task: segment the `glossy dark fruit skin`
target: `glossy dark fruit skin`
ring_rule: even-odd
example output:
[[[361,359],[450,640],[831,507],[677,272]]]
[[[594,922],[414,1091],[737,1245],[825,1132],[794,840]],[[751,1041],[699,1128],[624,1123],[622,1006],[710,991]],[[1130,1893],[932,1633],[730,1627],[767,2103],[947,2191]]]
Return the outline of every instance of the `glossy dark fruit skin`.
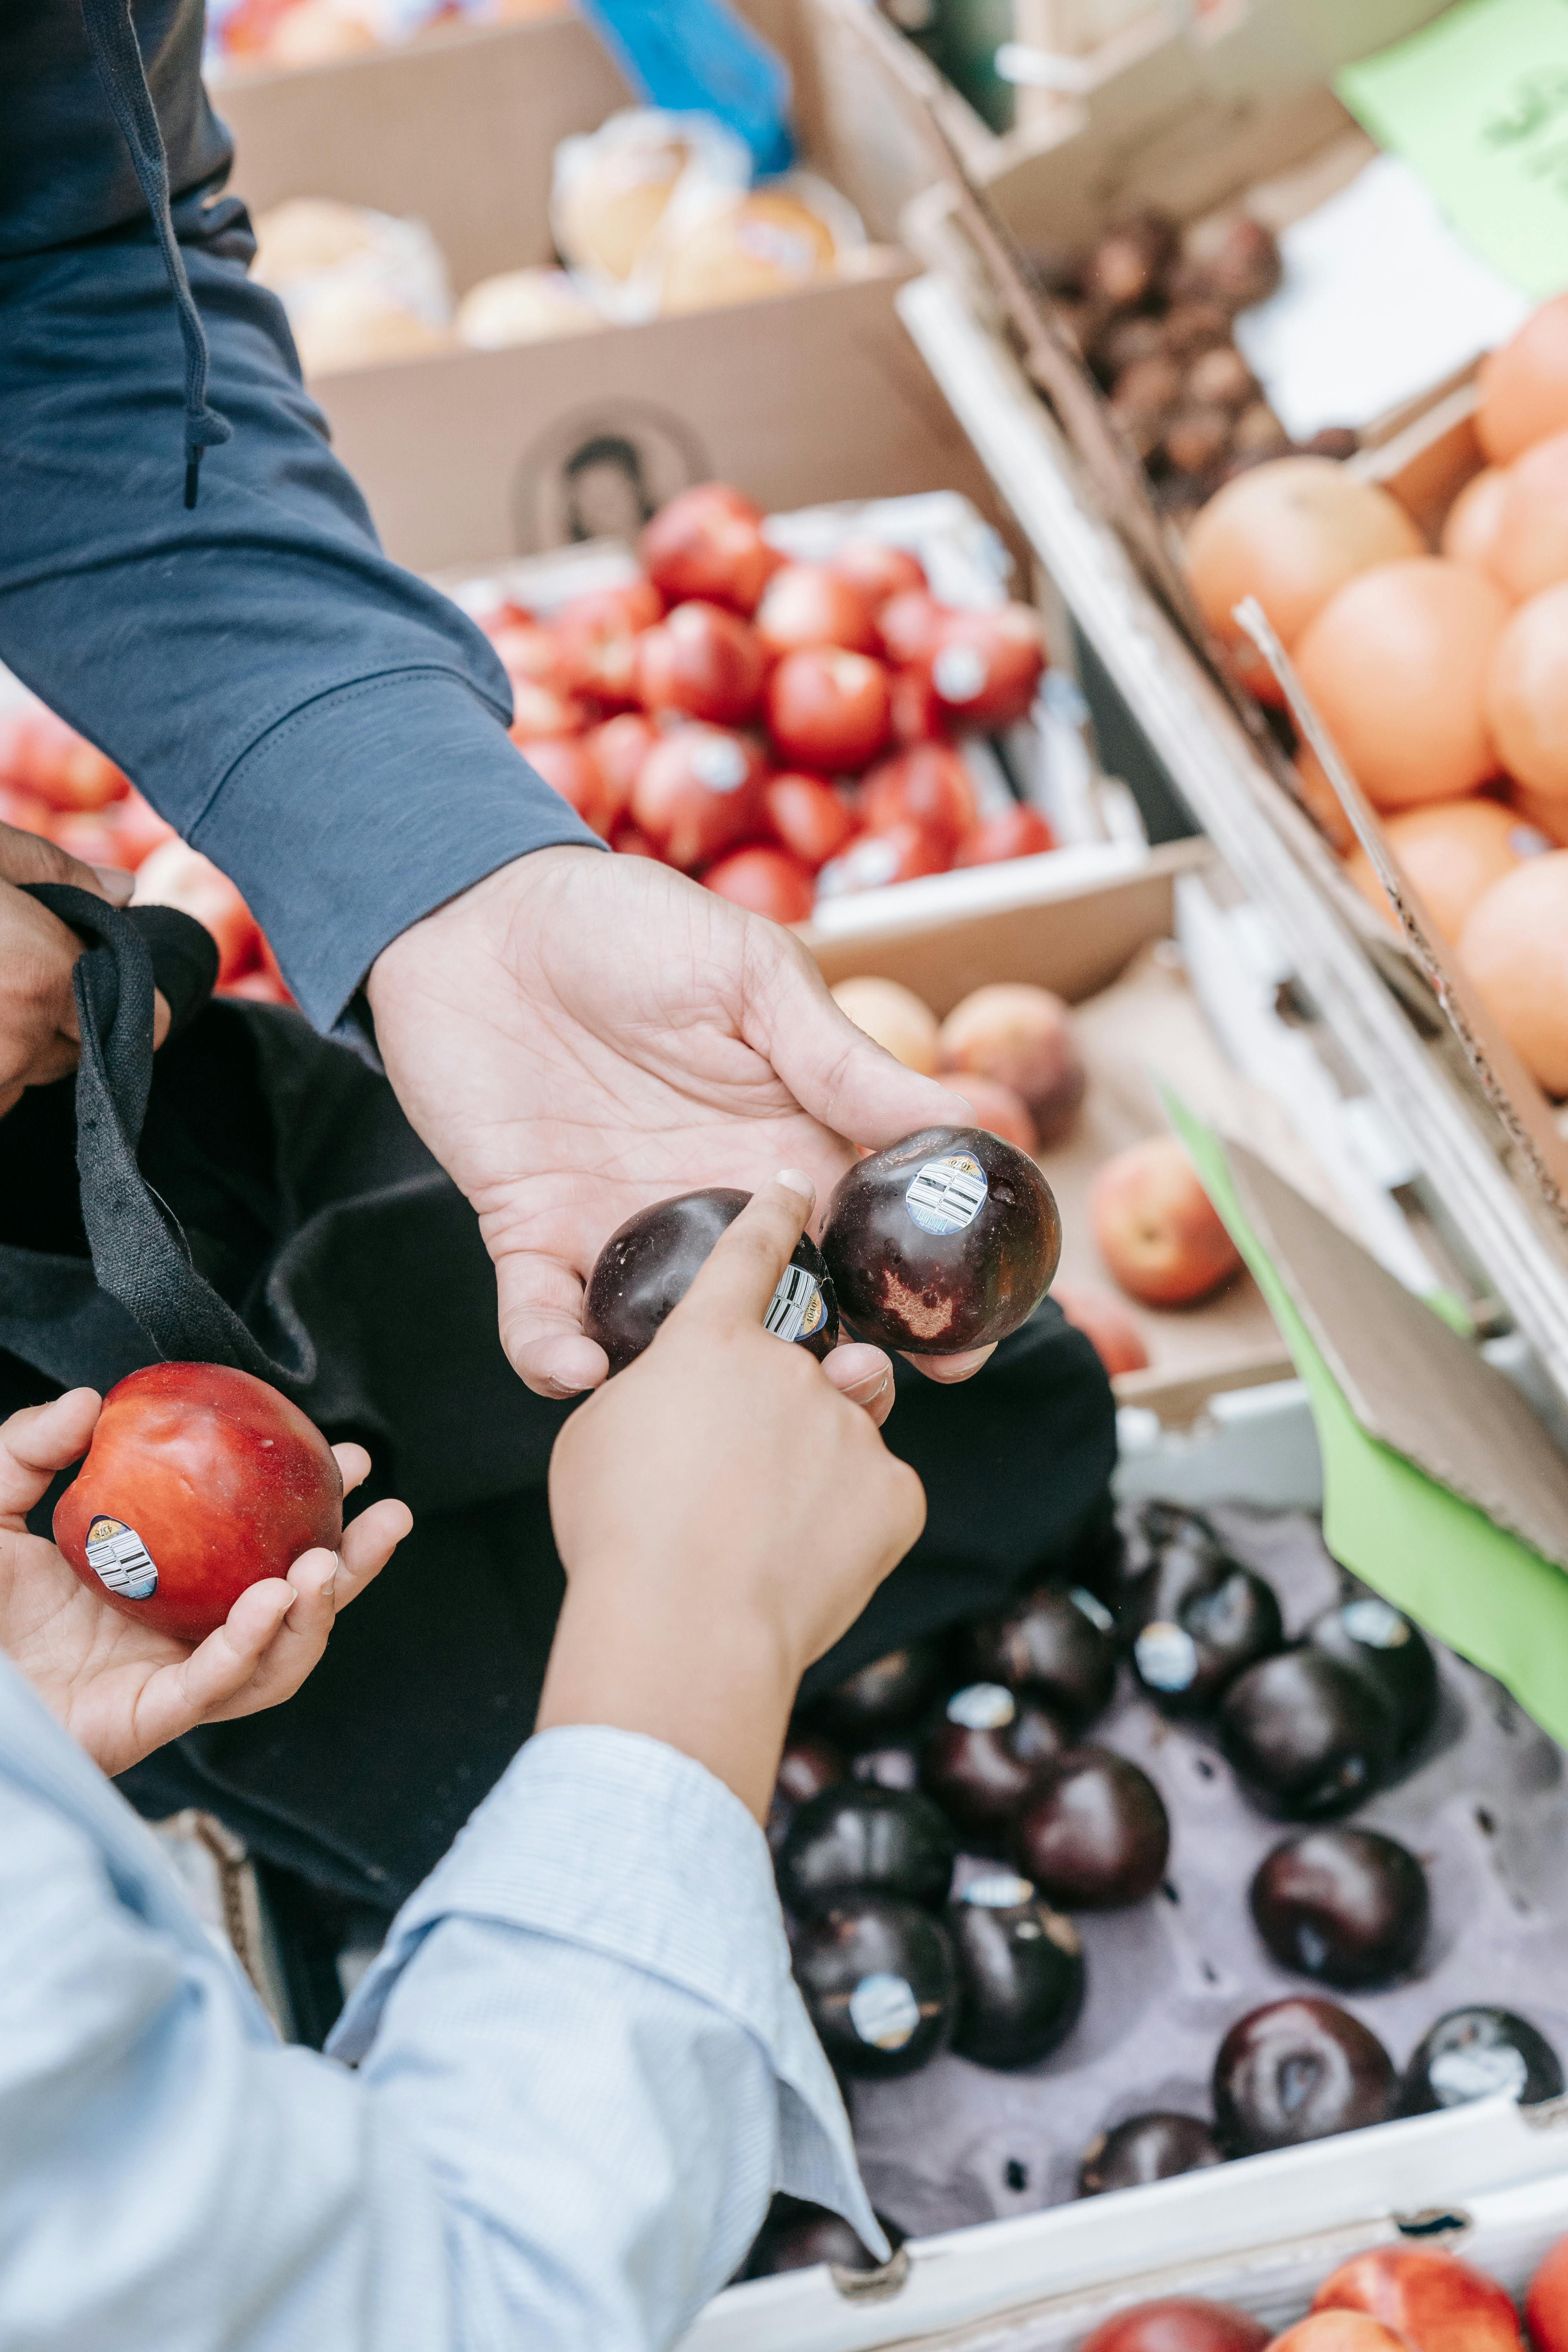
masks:
[[[1283,1646],[1284,1626],[1279,1601],[1270,1586],[1254,1572],[1222,1557],[1213,1567],[1212,1577],[1193,1581],[1169,1617],[1154,1617],[1142,1628],[1132,1646],[1133,1671],[1145,1693],[1166,1715],[1189,1716],[1209,1712],[1240,1671]]]
[[[1307,1629],[1306,1641],[1356,1670],[1393,1711],[1400,1751],[1413,1748],[1425,1735],[1436,1716],[1439,1687],[1436,1655],[1418,1626],[1376,1596],[1365,1595],[1322,1612]]]
[[[921,1782],[920,1749],[911,1743],[895,1743],[860,1751],[854,1759],[849,1771],[854,1780],[877,1785],[886,1789],[907,1792],[919,1789]]]
[[[1082,1943],[1070,1921],[1053,1910],[1020,1880],[1013,1883],[1018,1899],[1010,1903],[975,1900],[976,1894],[1005,1892],[1005,1879],[979,1880],[947,1909],[946,1921],[959,1977],[959,2017],[952,2045],[957,2053],[986,2067],[1008,2072],[1037,2063],[1066,2038],[1080,2012],[1086,1985]]]
[[[1143,1900],[1162,1883],[1169,1853],[1170,1822],[1158,1790],[1138,1766],[1108,1749],[1086,1747],[1041,1769],[1033,1790],[1016,1819],[1010,1845],[1018,1867],[1051,1900],[1070,1910],[1122,1907]]]
[[[1501,2090],[1509,2090],[1521,2105],[1532,2105],[1560,2096],[1564,2089],[1564,2074],[1553,2047],[1530,2021],[1502,2009],[1479,2005],[1448,2012],[1432,2027],[1409,2059],[1397,2110],[1403,2116],[1430,2113]]]
[[[863,2079],[891,2080],[913,2073],[949,2045],[956,2021],[958,1999],[956,1969],[949,1939],[942,1922],[914,1905],[868,1895],[847,1900],[798,1931],[793,1946],[793,1968],[815,2029],[831,2063],[842,2072]],[[858,1990],[873,1979],[883,1980],[862,1995]],[[887,2042],[867,2037],[882,2027]]]
[[[936,1909],[947,1900],[957,1848],[952,1827],[931,1799],[918,1792],[904,1793],[865,1782],[851,1781],[831,1789],[800,1807],[791,1823],[777,1859],[780,1895],[787,1909],[804,1917],[818,1917],[853,1895],[877,1894]]]
[[[1384,1779],[1395,1757],[1395,1727],[1393,1715],[1356,1671],[1310,1645],[1280,1653],[1243,1671],[1228,1688],[1218,1709],[1221,1740],[1226,1758],[1256,1803],[1284,1819],[1333,1819],[1367,1799]]]
[[[770,1847],[776,1853],[798,1806],[849,1777],[849,1762],[831,1741],[807,1734],[795,1734],[787,1742],[781,1756],[766,1828]]]
[[[844,1317],[862,1338],[919,1355],[945,1356],[999,1341],[1026,1322],[1047,1291],[1060,1257],[1061,1226],[1054,1197],[1035,1162],[1013,1145],[980,1129],[931,1128],[860,1161],[843,1177],[830,1199],[822,1247]],[[947,1232],[924,1230],[912,1212],[908,1197],[922,1169],[956,1162],[951,1179],[970,1185],[969,1170],[979,1168],[985,1192],[968,1221]],[[949,1191],[954,1221],[965,1213],[967,1199]],[[928,1213],[945,1219],[949,1212],[940,1206]],[[925,1213],[923,1186],[915,1203]]]
[[[1077,2352],[1265,2352],[1274,2332],[1251,2315],[1236,2307],[1189,2297],[1171,2297],[1139,2305],[1114,2315],[1079,2343]]]
[[[1089,2196],[1142,2185],[1218,2164],[1225,2160],[1209,2125],[1194,2117],[1172,2112],[1156,2111],[1129,2118],[1090,2143],[1080,2162],[1079,2195]]]
[[[1252,1916],[1266,1946],[1281,1965],[1343,1990],[1386,1985],[1415,1964],[1426,1933],[1430,1896],[1423,1865],[1405,1846],[1379,1832],[1355,1827],[1321,1827],[1282,1843],[1266,1858],[1254,1877],[1249,1896]]]
[[[748,2281],[825,2263],[850,2271],[866,2272],[880,2267],[877,2258],[864,2245],[847,2221],[827,2209],[783,2194],[776,2194],[740,2275]],[[901,2232],[882,2215],[877,2215],[895,2249],[901,2241]]]
[[[974,1624],[968,1649],[975,1679],[998,1683],[1024,1693],[1081,1728],[1104,1709],[1114,1693],[1118,1659],[1114,1633],[1090,1594],[1079,1601],[1061,1590],[1046,1587],[1026,1595],[1003,1611]]]
[[[1173,1525],[1167,1539],[1144,1550],[1141,1546],[1133,1550],[1118,1614],[1124,1633],[1134,1633],[1151,1621],[1173,1618],[1191,1594],[1217,1586],[1230,1568],[1238,1567],[1205,1524],[1182,1515],[1186,1523]],[[1172,1510],[1172,1506],[1149,1506],[1148,1509]]]
[[[743,1209],[752,1195],[727,1188],[708,1188],[665,1200],[628,1219],[606,1242],[590,1275],[584,1297],[584,1328],[606,1351],[611,1376],[624,1369],[650,1344],[667,1318],[686,1294],[719,1239]],[[831,1351],[838,1339],[838,1311],[833,1286],[821,1255],[808,1235],[804,1234],[790,1262],[816,1284],[821,1316],[794,1340],[820,1360]]]
[[[1292,1997],[1264,2006],[1243,2018],[1227,2032],[1216,2057],[1213,2087],[1216,2130],[1221,2145],[1237,2154],[1248,2154],[1300,2144],[1384,2121],[1391,2113],[1395,2085],[1394,2063],[1377,2038],[1346,2011],[1324,1999]]]
[[[854,1747],[883,1739],[913,1721],[934,1694],[942,1672],[941,1654],[934,1642],[918,1641],[875,1660],[825,1692],[811,1704],[809,1713],[828,1733]]]
[[[987,1834],[1002,1830],[1010,1822],[1031,1786],[1037,1767],[1067,1751],[1072,1740],[1061,1719],[996,1685],[980,1684],[954,1694],[944,1717],[926,1740],[921,1761],[921,1784],[961,1831]],[[965,1707],[976,1696],[989,1694],[994,1704],[990,1709]],[[972,1716],[991,1712],[994,1720],[963,1720],[966,1710]]]

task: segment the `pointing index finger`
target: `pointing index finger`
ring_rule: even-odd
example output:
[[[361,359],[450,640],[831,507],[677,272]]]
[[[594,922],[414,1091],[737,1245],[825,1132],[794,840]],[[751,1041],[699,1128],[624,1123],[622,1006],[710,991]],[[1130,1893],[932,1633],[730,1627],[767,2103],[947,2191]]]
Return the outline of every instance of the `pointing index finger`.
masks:
[[[676,1314],[761,1322],[780,1280],[800,1240],[815,1202],[815,1186],[810,1177],[798,1170],[785,1170],[758,1191],[713,1248]]]

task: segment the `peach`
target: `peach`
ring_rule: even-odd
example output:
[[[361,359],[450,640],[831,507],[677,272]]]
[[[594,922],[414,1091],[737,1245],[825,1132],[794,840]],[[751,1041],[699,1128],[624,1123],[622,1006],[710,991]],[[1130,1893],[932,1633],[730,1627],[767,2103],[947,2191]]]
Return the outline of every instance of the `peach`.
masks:
[[[1163,1136],[1143,1140],[1105,1162],[1096,1173],[1089,1196],[1094,1238],[1115,1281],[1132,1297],[1152,1306],[1179,1306],[1204,1299],[1234,1275],[1242,1264],[1239,1254],[1209,1201],[1186,1150],[1174,1137]]]
[[[1274,2339],[1267,2352],[1417,2352],[1410,2338],[1392,2329],[1379,2320],[1363,2313],[1335,2310],[1312,2314]]]
[[[999,1136],[1033,1157],[1037,1146],[1036,1127],[1027,1105],[1014,1088],[995,1079],[971,1073],[956,1083],[954,1088],[970,1104],[975,1125]]]
[[[1147,1369],[1150,1360],[1138,1328],[1125,1308],[1110,1294],[1091,1286],[1057,1281],[1051,1291],[1067,1321],[1089,1338],[1110,1377]]]
[[[1551,1095],[1568,1095],[1568,850],[1555,850],[1525,861],[1490,888],[1473,908],[1459,937],[1458,956],[1478,992],[1537,1082]]]
[[[925,1076],[934,1076],[937,1068],[937,1023],[927,1006],[912,991],[893,981],[859,975],[838,982],[830,992],[845,1015],[904,1066]]]
[[[1366,2314],[1416,2345],[1421,2352],[1521,2352],[1521,2339],[1513,2304],[1501,2285],[1450,2253],[1428,2248],[1384,2245],[1351,2259],[1322,2283],[1314,2298],[1314,2312],[1344,2311]]]
[[[952,1074],[962,1092],[963,1076],[973,1072],[1011,1087],[1030,1107],[1042,1146],[1060,1140],[1074,1125],[1086,1090],[1087,1076],[1075,1043],[1067,1005],[1053,992],[1027,982],[1003,983],[984,986],[964,998],[944,1020],[938,1041],[942,1071]]]

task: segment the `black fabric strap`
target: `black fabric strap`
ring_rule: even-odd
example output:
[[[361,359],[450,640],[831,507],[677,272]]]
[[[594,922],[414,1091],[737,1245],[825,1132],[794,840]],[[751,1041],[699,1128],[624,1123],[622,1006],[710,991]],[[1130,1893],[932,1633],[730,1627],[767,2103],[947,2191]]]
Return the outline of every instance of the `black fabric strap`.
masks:
[[[137,1153],[152,1081],[154,981],[188,1022],[205,1002],[216,974],[216,950],[189,936],[202,928],[172,909],[139,909],[133,918],[69,884],[35,884],[27,890],[89,943],[75,966],[74,991],[81,1043],[76,1089],[77,1150],[82,1211],[97,1284],[134,1318],[163,1359],[229,1364],[295,1394],[316,1378],[315,1351],[302,1331],[297,1331],[294,1361],[274,1362],[239,1317],[195,1269],[179,1223],[151,1190],[138,1167]]]

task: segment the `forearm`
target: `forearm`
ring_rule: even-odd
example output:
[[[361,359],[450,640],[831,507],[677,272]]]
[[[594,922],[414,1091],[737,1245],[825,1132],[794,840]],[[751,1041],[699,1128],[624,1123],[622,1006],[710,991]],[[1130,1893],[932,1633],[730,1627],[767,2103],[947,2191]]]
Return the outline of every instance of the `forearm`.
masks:
[[[381,948],[409,923],[516,856],[552,842],[594,839],[508,741],[509,686],[485,641],[451,603],[384,558],[358,491],[329,450],[321,420],[300,385],[280,309],[244,277],[243,215],[227,235],[184,241],[188,268],[212,346],[211,399],[233,422],[234,437],[206,463],[195,511],[181,502],[178,336],[151,233],[0,264],[0,303],[26,329],[0,341],[0,444],[5,451],[5,534],[0,555],[0,657],[122,765],[164,815],[233,877],[252,904],[307,1012],[323,1027],[334,1022]]]

